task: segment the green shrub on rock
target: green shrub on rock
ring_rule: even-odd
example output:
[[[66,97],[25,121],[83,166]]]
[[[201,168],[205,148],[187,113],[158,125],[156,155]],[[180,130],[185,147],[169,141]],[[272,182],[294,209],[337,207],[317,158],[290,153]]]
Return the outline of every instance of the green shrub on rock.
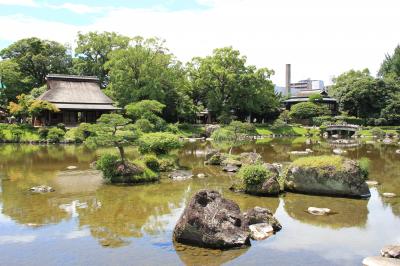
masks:
[[[96,163],[96,168],[103,172],[104,179],[112,183],[134,184],[141,183],[153,182],[159,180],[159,175],[154,171],[148,168],[145,163],[141,160],[136,160],[133,162],[124,161],[123,163],[119,157],[111,154],[103,154]]]
[[[146,166],[153,171],[158,172],[160,171],[160,164],[158,158],[154,155],[150,154],[146,154],[142,159]]]
[[[170,133],[162,132],[157,132],[155,133],[148,133],[141,136],[138,141],[139,151],[142,153],[166,154],[170,151],[174,149],[180,148],[182,144],[179,140],[178,136]]]
[[[65,131],[59,128],[50,128],[47,135],[47,139],[51,142],[59,142],[63,139],[65,135]]]
[[[237,176],[240,178],[241,182],[240,184],[235,186],[235,188],[241,188],[245,193],[258,195],[273,196],[278,195],[280,191],[280,185],[278,181],[279,173],[272,165],[267,164],[263,165],[259,164],[254,164],[250,165],[246,165],[242,166]]]

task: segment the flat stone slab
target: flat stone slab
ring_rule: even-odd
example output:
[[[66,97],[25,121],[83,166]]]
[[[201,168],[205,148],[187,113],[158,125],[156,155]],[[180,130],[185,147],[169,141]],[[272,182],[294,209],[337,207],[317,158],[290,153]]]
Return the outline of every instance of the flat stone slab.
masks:
[[[372,180],[369,180],[365,182],[370,186],[375,186],[379,185],[379,182],[377,181]]]
[[[381,257],[379,256],[370,256],[372,257],[368,257],[363,260],[362,263],[365,266],[400,266],[400,260],[398,259]]]
[[[229,164],[230,165],[225,165],[227,166],[223,167],[223,171],[228,172],[236,172],[240,169],[239,168],[237,165],[233,165]]]
[[[388,198],[392,198],[396,197],[396,194],[394,193],[384,192],[386,193],[382,193],[382,196]]]
[[[169,174],[169,176],[171,179],[179,181],[184,180],[191,179],[193,176],[192,172],[187,170],[175,170]]]
[[[319,216],[326,215],[331,213],[331,210],[328,208],[321,208],[313,207],[309,207],[307,210],[310,214]]]
[[[381,252],[381,256],[389,258],[393,258],[400,259],[400,245],[389,245],[382,248]]]
[[[266,223],[260,223],[256,224],[249,225],[250,235],[253,240],[263,240],[273,235],[274,230],[272,226],[270,224]]]
[[[39,185],[41,186],[36,186],[29,189],[29,191],[33,192],[34,193],[44,193],[53,192],[55,191],[52,187],[44,185]]]

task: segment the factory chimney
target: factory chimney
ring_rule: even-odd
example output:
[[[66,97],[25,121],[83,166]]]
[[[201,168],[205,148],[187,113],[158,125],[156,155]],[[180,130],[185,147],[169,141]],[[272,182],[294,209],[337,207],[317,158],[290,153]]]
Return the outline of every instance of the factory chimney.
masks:
[[[286,64],[286,95],[289,96],[290,96],[291,92],[290,83],[291,85],[291,66],[290,64]]]

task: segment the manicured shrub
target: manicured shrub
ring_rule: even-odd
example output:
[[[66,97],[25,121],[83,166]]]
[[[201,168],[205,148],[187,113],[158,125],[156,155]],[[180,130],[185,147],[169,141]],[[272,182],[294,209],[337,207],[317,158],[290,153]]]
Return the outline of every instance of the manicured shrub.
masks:
[[[211,137],[214,141],[221,142],[227,142],[234,141],[235,139],[234,133],[231,131],[225,128],[219,128],[212,133]]]
[[[58,128],[64,131],[65,132],[66,132],[66,128],[65,124],[61,123],[59,123],[55,126]]]
[[[301,102],[303,103],[299,103],[292,106],[291,109],[290,114],[289,112],[290,117],[297,119],[308,119],[326,114],[326,112],[325,108],[321,106],[311,102]]]
[[[11,137],[12,140],[16,142],[22,141],[21,140],[24,134],[24,131],[17,126],[12,125],[14,126],[10,127]]]
[[[138,130],[144,133],[148,133],[153,131],[155,127],[148,119],[142,118],[140,119],[139,119],[135,122],[134,127]]]
[[[65,131],[59,128],[56,127],[54,128],[49,129],[47,136],[47,139],[51,142],[59,142],[63,139],[65,135]]]
[[[241,168],[238,174],[238,176],[242,178],[245,187],[258,185],[262,183],[266,180],[270,178],[271,174],[264,166],[256,164],[257,165],[246,165],[242,167]]]
[[[334,118],[330,116],[319,116],[317,117],[313,117],[312,120],[312,124],[316,126],[320,126],[324,124],[329,124],[334,122]]]
[[[380,138],[384,138],[386,134],[384,130],[378,127],[374,127],[376,128],[371,129],[371,134],[376,137]]]
[[[180,130],[179,129],[177,125],[173,124],[168,124],[166,128],[166,131],[174,134],[178,134]]]
[[[47,139],[47,137],[49,130],[47,127],[43,127],[39,128],[38,132],[40,139]]]
[[[159,172],[160,170],[160,164],[157,157],[156,156],[151,154],[146,154],[142,159],[142,160],[148,168],[155,172]]]
[[[292,166],[304,167],[311,168],[335,167],[336,170],[341,170],[343,167],[343,163],[344,157],[339,156],[335,155],[324,155],[322,156],[312,156],[299,158],[292,162]]]
[[[4,140],[6,137],[4,132],[1,128],[0,130],[0,140]]]
[[[148,153],[165,154],[174,149],[180,148],[182,144],[180,142],[178,136],[170,133],[162,132],[158,132],[154,133],[150,133],[144,134],[140,137],[138,141],[139,151],[142,153]]]
[[[96,162],[96,168],[101,171],[102,171],[104,179],[111,181],[115,179],[118,175],[116,171],[116,167],[118,160],[119,162],[119,158],[117,155],[109,154],[103,154]]]
[[[334,122],[337,123],[342,122],[349,124],[362,125],[364,124],[364,120],[363,119],[352,116],[347,116],[343,115],[341,116],[335,116],[334,118]]]
[[[77,128],[77,129],[75,133],[75,140],[79,141],[83,141],[87,139],[89,137],[95,134],[92,128],[92,125],[88,123],[81,123]]]

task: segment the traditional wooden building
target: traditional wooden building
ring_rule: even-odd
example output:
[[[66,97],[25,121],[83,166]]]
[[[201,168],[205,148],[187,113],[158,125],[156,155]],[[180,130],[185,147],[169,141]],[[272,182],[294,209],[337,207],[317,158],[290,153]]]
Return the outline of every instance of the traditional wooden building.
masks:
[[[56,106],[61,112],[46,112],[36,119],[35,125],[39,126],[48,125],[55,125],[59,123],[63,123],[67,126],[74,126],[82,122],[93,123],[103,114],[111,112],[120,109],[112,105],[113,101],[103,93],[100,87],[98,78],[91,76],[84,76],[62,75],[51,74],[46,77],[47,85],[47,89],[38,99],[50,102]]]

